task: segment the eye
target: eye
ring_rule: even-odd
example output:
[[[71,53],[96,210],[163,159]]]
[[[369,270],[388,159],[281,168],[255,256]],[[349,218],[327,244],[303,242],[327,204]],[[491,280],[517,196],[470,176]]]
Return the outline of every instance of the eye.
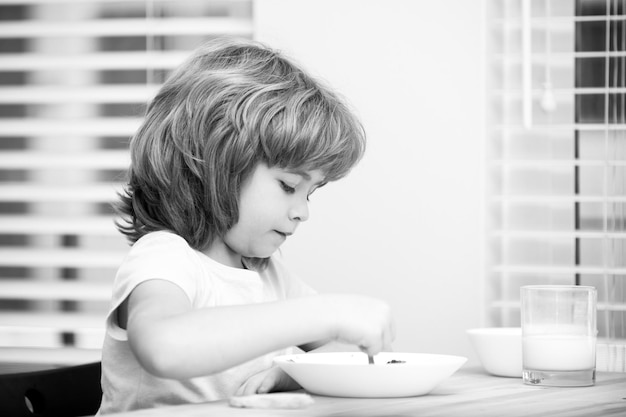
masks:
[[[293,187],[289,185],[283,181],[279,181],[280,186],[286,193],[291,194],[295,193],[295,187]]]

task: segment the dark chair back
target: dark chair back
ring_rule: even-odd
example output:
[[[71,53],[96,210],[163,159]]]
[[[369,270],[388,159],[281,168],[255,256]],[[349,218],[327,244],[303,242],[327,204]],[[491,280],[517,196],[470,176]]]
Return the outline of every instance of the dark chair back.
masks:
[[[74,417],[94,415],[97,411],[100,405],[102,394],[100,382],[101,370],[101,362],[95,362],[82,365],[78,365],[52,369],[0,375],[0,417]]]

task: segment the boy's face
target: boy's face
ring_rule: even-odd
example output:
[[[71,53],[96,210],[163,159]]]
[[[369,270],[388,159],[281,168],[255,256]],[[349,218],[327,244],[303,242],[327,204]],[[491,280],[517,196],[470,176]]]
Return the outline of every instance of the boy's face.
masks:
[[[263,163],[259,163],[247,179],[242,184],[239,200],[239,220],[226,234],[223,239],[225,254],[230,259],[215,259],[234,267],[241,267],[241,256],[250,257],[265,258],[270,256],[280,247],[287,237],[294,233],[300,222],[306,221],[309,217],[308,198],[317,188],[324,184],[324,175],[320,170],[300,171],[275,167],[269,167]]]

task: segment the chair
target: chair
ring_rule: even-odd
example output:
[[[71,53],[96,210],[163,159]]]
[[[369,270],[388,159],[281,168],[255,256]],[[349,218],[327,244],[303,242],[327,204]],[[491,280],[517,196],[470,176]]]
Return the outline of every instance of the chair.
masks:
[[[0,375],[0,416],[5,417],[74,417],[92,415],[96,413],[100,405],[102,393],[100,384],[101,370],[101,362],[94,362],[81,365],[75,365],[52,369],[15,373]]]

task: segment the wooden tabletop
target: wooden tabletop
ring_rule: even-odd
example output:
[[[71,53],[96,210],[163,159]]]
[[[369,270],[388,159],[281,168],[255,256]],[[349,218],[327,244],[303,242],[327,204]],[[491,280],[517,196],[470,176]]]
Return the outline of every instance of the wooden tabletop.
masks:
[[[200,417],[217,416],[221,417],[240,416],[267,417],[271,416],[334,417],[360,417],[459,416],[468,417],[479,416],[510,417],[521,416],[555,417],[626,416],[626,373],[598,373],[595,385],[590,387],[561,388],[528,386],[523,384],[521,378],[507,378],[490,376],[477,368],[463,368],[428,395],[408,398],[373,399],[340,398],[313,396],[315,403],[303,409],[290,410],[239,408],[230,407],[226,401],[152,409],[112,415],[116,417]]]

